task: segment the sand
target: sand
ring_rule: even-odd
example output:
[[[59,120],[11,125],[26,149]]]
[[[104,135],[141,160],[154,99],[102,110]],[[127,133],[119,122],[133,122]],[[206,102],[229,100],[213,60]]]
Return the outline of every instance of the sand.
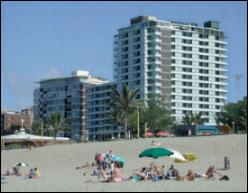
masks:
[[[175,191],[194,192],[198,191],[213,192],[247,192],[247,135],[227,135],[223,136],[189,137],[158,138],[154,138],[155,142],[160,142],[166,147],[177,150],[182,153],[193,152],[200,158],[192,162],[176,164],[171,158],[166,157],[155,160],[156,163],[163,164],[168,168],[173,163],[180,173],[180,175],[185,175],[188,169],[192,169],[196,172],[205,172],[209,165],[214,164],[220,173],[229,176],[230,181],[208,180],[199,179],[193,182],[183,181],[171,181],[167,180],[155,182],[139,182],[127,181],[119,183],[103,183],[95,176],[88,174],[84,177],[83,173],[87,170],[76,170],[75,167],[87,162],[93,161],[96,152],[105,152],[112,148],[114,154],[119,155],[126,159],[126,163],[124,169],[124,173],[126,178],[132,175],[134,169],[149,165],[152,160],[151,158],[138,158],[138,154],[143,150],[150,147],[153,139],[143,139],[127,141],[100,142],[81,144],[54,145],[37,148],[30,150],[25,149],[21,150],[10,150],[1,152],[1,172],[14,165],[19,162],[27,162],[30,166],[40,168],[42,177],[39,179],[25,179],[24,177],[10,176],[5,177],[6,184],[1,185],[1,192],[13,191],[32,192],[43,191],[54,191],[59,192],[68,191],[83,192],[88,191],[107,192],[111,191],[148,192],[161,191],[159,192]],[[223,170],[224,166],[224,159],[225,155],[230,157],[231,166],[231,170]],[[23,172],[28,171],[28,168],[22,168]]]

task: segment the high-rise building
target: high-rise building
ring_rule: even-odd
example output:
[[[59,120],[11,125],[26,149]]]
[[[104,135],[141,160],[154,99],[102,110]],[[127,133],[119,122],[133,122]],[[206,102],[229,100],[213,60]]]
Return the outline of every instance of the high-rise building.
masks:
[[[89,132],[89,140],[93,141],[96,140],[101,141],[106,139],[117,138],[120,131],[118,131],[118,130],[114,123],[113,117],[111,117],[111,109],[110,105],[111,99],[112,88],[115,87],[115,83],[105,83],[105,84],[89,86],[87,90],[87,128]],[[123,130],[121,130],[122,135],[123,134]]]
[[[86,90],[88,86],[92,85],[96,85],[108,82],[99,78],[95,78],[90,75],[88,71],[74,71],[70,77],[64,77],[56,78],[41,80],[39,82],[39,88],[35,89],[34,94],[34,120],[40,120],[38,119],[48,120],[52,113],[59,112],[61,117],[61,121],[66,123],[70,130],[68,137],[75,139],[81,139],[82,135],[84,138],[84,132],[87,133],[86,121],[87,111]]]
[[[138,89],[139,93],[139,98],[145,101],[157,96],[170,108],[173,116],[176,123],[181,123],[183,116],[187,113],[195,113],[202,112],[203,116],[208,117],[208,124],[215,124],[215,116],[220,112],[226,101],[227,85],[227,50],[224,32],[219,29],[219,22],[213,21],[209,21],[205,22],[203,28],[194,23],[187,23],[159,20],[152,16],[141,16],[132,18],[129,26],[119,29],[117,34],[114,37],[114,78],[118,90],[124,85]]]

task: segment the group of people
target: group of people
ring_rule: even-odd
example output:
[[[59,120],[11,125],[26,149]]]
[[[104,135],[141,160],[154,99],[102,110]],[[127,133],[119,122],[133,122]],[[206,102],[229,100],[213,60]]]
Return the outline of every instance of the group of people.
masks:
[[[15,166],[11,168],[9,168],[2,174],[0,175],[3,176],[10,176],[11,175],[22,176],[22,173],[20,171],[20,167],[19,166]]]
[[[20,176],[25,176],[27,178],[32,179],[36,179],[40,178],[41,174],[39,169],[36,166],[34,169],[30,169],[30,170],[28,174],[24,174],[20,172],[20,166],[16,166],[12,167],[12,169],[10,168],[8,168],[5,172],[0,175],[3,176],[9,176],[13,175]]]
[[[104,182],[120,182],[126,180],[139,181],[143,180],[145,181],[150,180],[154,181],[163,180],[178,180],[193,181],[198,178],[209,179],[216,179],[216,174],[220,176],[219,180],[229,180],[228,176],[224,176],[219,173],[215,169],[214,165],[209,166],[206,172],[200,173],[194,172],[192,169],[188,170],[186,175],[180,177],[179,171],[172,164],[167,170],[164,165],[161,166],[157,165],[153,162],[150,163],[149,167],[144,167],[140,169],[135,170],[132,176],[126,179],[124,179],[123,172],[123,163],[116,161],[112,159],[114,157],[113,153],[110,149],[107,153],[95,153],[95,161],[91,163],[89,162],[79,167],[76,167],[76,169],[93,169],[92,176],[98,176],[99,179],[102,178],[104,179]],[[88,173],[84,173],[85,176]]]
[[[29,174],[26,176],[30,179],[36,179],[40,178],[41,174],[39,169],[37,168],[33,168],[35,169],[30,169]]]
[[[123,179],[123,173],[122,169],[124,165],[121,163],[113,160],[114,155],[111,149],[105,153],[97,153],[96,152],[94,160],[96,160],[90,164],[90,162],[88,162],[81,166],[75,168],[78,169],[88,169],[93,168],[92,176],[98,176],[99,179],[102,178],[104,179],[104,182],[121,182]],[[84,172],[84,176],[85,175],[88,173]]]
[[[179,171],[172,164],[168,170],[166,170],[164,164],[160,167],[156,165],[152,162],[149,167],[144,167],[138,171],[134,172],[134,173],[129,179],[136,181],[145,180],[143,181],[151,180],[155,181],[162,180],[179,180],[184,181],[182,180],[189,181],[193,181],[197,178],[212,179],[216,179],[216,173],[219,177],[220,176],[219,180],[229,180],[228,176],[224,176],[215,170],[214,165],[209,166],[209,167],[206,172],[202,173],[195,173],[192,169],[188,170],[187,174],[184,176],[180,176]]]

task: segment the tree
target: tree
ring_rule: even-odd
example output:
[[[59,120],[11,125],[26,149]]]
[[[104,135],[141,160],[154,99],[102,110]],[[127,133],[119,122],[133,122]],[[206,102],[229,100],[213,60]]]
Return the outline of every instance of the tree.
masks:
[[[138,91],[136,90],[129,90],[127,86],[125,85],[120,92],[115,88],[112,89],[112,100],[114,105],[115,103],[116,107],[119,107],[122,112],[124,116],[124,121],[125,137],[127,140],[128,136],[128,128],[127,130],[128,122],[128,116],[131,111],[131,110],[135,105],[135,101],[137,97]]]
[[[217,123],[220,124],[228,125],[229,127],[233,128],[233,126],[235,127],[235,131],[243,131],[247,132],[247,97],[244,97],[243,100],[239,101],[236,103],[230,103],[225,105],[223,111],[222,111],[217,115],[216,120]]]
[[[49,123],[50,123],[53,129],[54,133],[54,140],[56,143],[56,139],[58,131],[64,130],[62,131],[68,131],[70,129],[66,123],[68,121],[64,120],[66,121],[61,121],[61,117],[60,113],[56,112],[52,113],[49,119]]]
[[[186,125],[192,125],[193,123],[193,115],[191,114],[185,114],[182,120],[183,124]]]
[[[148,105],[144,112],[144,119],[143,117],[145,124],[146,122],[149,129],[150,127],[150,131],[156,133],[160,131],[168,131],[172,125],[172,120],[170,114],[170,113],[166,108],[166,107],[160,100],[156,99],[152,99],[148,101]]]
[[[205,123],[209,119],[202,117],[202,112],[198,112],[200,113],[192,114],[193,113],[189,114],[185,114],[182,121],[184,123],[182,124],[189,125],[200,125]]]
[[[44,134],[47,130],[45,129],[47,124],[46,123],[43,119],[41,119],[33,121],[32,126],[32,133],[37,135],[41,135],[42,130],[41,132],[42,129],[43,131]]]
[[[123,113],[120,108],[116,105],[112,103],[110,103],[111,111],[109,115],[109,117],[111,121],[115,126],[115,127],[118,131],[118,137],[120,140],[121,133],[120,135],[121,131],[121,125],[122,125],[124,121],[124,117]]]

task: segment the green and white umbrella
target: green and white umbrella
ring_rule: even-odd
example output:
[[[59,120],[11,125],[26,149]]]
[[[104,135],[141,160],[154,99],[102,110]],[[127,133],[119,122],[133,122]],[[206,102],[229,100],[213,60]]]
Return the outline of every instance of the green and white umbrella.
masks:
[[[160,148],[161,147],[157,148],[150,148],[145,150],[139,154],[139,157],[148,157],[156,159],[160,157],[163,157],[173,155],[173,152],[171,150],[164,148]]]

